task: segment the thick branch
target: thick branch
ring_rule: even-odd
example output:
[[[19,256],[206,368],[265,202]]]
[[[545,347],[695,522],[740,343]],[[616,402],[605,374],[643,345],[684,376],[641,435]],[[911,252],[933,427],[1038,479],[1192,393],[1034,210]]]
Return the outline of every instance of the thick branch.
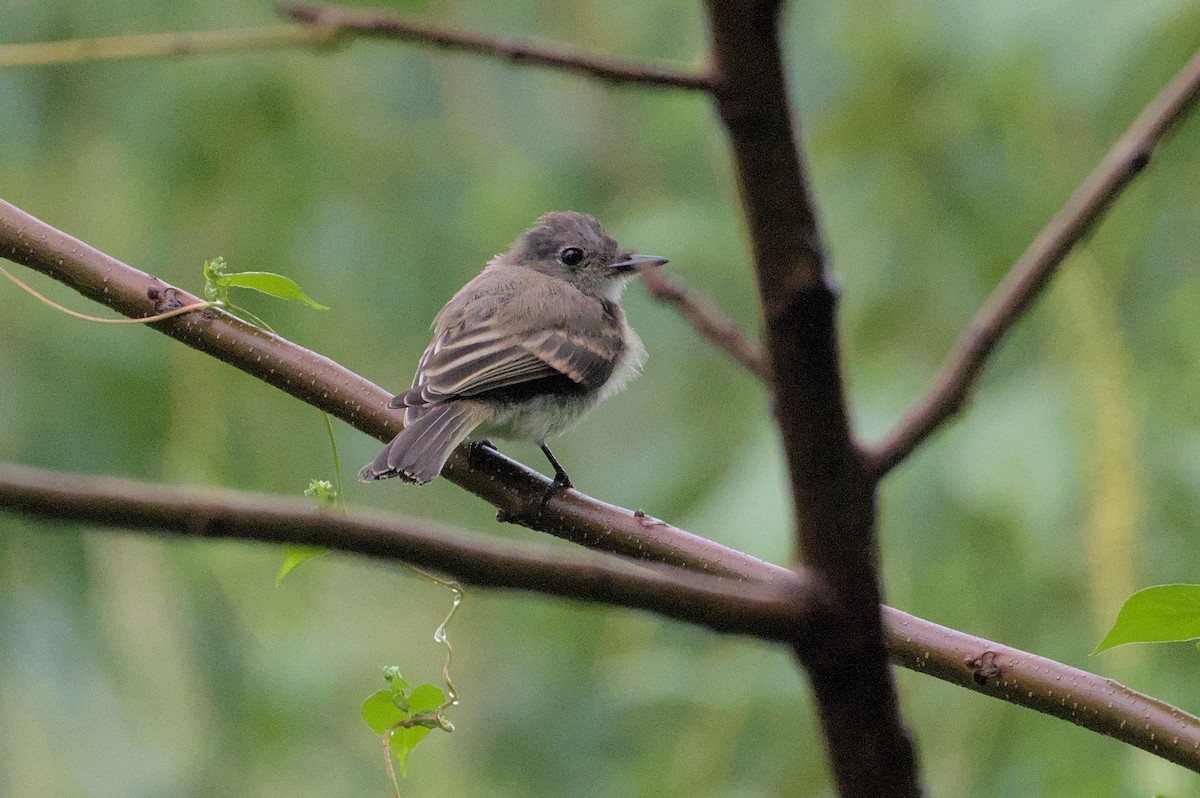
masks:
[[[492,450],[480,449],[469,459],[461,446],[442,473],[445,477],[497,507],[505,518],[586,546],[644,559],[724,573],[719,564],[737,555],[734,551],[641,513],[613,506],[572,490],[555,492],[542,513],[536,512],[550,480]],[[151,325],[159,331],[231,365],[345,421],[352,426],[385,442],[401,430],[400,415],[387,409],[389,393],[329,359],[213,308]],[[154,277],[130,267],[0,200],[0,255],[53,277],[88,297],[132,318],[144,317],[179,304],[194,304],[199,299]]]
[[[394,515],[316,513],[301,501],[228,491],[169,489],[128,480],[62,474],[7,464],[0,466],[0,508],[37,518],[125,528],[169,531],[184,535],[317,545],[444,570],[475,584],[520,589],[588,601],[645,609],[717,629],[728,620],[736,626],[726,631],[771,637],[786,632],[776,624],[793,623],[799,629],[810,617],[778,617],[788,586],[796,586],[802,606],[818,606],[820,601],[789,570],[737,554],[712,569],[774,584],[766,594],[722,581],[714,597],[709,578],[693,583],[674,572],[656,573],[541,552],[537,548],[495,543],[484,536],[423,521],[413,522]],[[976,691],[1067,720],[1200,772],[1200,719],[1103,677],[884,607],[890,655],[900,665]],[[694,602],[717,606],[711,615],[679,605]]]
[[[769,367],[763,355],[746,338],[735,322],[708,298],[695,292],[690,292],[673,283],[659,269],[640,272],[643,285],[652,298],[673,306],[679,314],[692,325],[698,335],[728,355],[746,370],[766,383],[770,383]]]
[[[317,546],[430,568],[472,585],[525,590],[553,596],[645,610],[722,631],[783,641],[803,635],[817,595],[803,576],[780,579],[770,586],[754,582],[737,582],[674,568],[647,570],[625,563],[562,555],[423,520],[356,510],[350,513],[316,511],[300,499],[212,489],[196,490],[172,489],[135,481],[56,472],[0,463],[0,508],[37,518],[172,533],[201,538],[224,538]]]
[[[1147,166],[1157,145],[1182,120],[1200,95],[1200,50],[1140,114],[1136,120],[1023,253],[963,331],[941,367],[933,388],[870,455],[872,471],[880,478],[913,452],[921,443],[963,408],[989,356],[1048,284],[1075,244],[1093,229],[1124,188]]]
[[[837,608],[836,637],[799,654],[812,680],[839,792],[843,796],[909,796],[919,794],[914,751],[902,722],[882,637],[879,607],[881,600],[876,571],[874,490],[849,429],[839,362],[834,294],[827,284],[817,218],[789,105],[778,31],[779,0],[709,0],[717,108],[729,135],[755,263],[775,396],[775,411],[790,475],[801,558],[831,590]]]
[[[1200,720],[1101,677],[934,624],[891,608],[883,608],[887,643],[894,659],[901,665],[1071,722],[1118,739],[1200,773]],[[157,329],[347,421],[364,432],[386,440],[400,425],[384,408],[389,394],[326,358],[218,312],[202,311],[188,325],[181,324],[187,317],[154,325]],[[552,497],[542,528],[589,547],[721,575],[778,584],[791,584],[793,572],[696,536],[648,516],[610,505],[571,491]],[[52,275],[89,297],[134,317],[149,314],[171,299],[189,304],[196,299],[113,259],[0,201],[0,254]],[[480,471],[468,469],[465,456],[456,456],[454,470],[460,484],[501,507],[518,508],[538,499],[550,481],[499,455],[485,450],[479,453]],[[997,685],[976,683],[977,670],[967,661],[984,658],[987,651],[999,651],[1009,685],[1031,685],[1031,691],[997,689]],[[1042,700],[1045,689],[1071,689],[1059,702]],[[159,298],[155,303],[143,298],[152,288]],[[1112,722],[1118,716],[1127,723]]]
[[[997,698],[1054,716],[1144,750],[1193,771],[1200,772],[1200,718],[1164,702],[1131,689],[1117,682],[1058,662],[926,621],[888,607],[883,608],[889,652],[896,664]]]
[[[276,5],[282,14],[296,21],[309,23],[350,35],[402,41],[499,58],[518,65],[531,65],[561,70],[616,84],[625,84],[693,90],[711,90],[711,80],[707,75],[668,70],[616,59],[588,56],[566,49],[552,49],[500,40],[472,33],[440,28],[403,19],[387,11],[345,9],[335,6],[316,6],[290,2],[281,2]]]

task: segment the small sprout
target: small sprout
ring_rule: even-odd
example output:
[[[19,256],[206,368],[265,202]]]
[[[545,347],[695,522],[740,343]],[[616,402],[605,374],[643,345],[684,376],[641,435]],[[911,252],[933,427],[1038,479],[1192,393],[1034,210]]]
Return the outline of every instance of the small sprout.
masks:
[[[434,684],[424,684],[414,687],[403,679],[397,666],[383,667],[384,678],[388,681],[390,689],[376,691],[364,700],[361,711],[362,719],[383,740],[387,759],[387,772],[392,773],[391,756],[395,756],[402,775],[407,776],[406,762],[409,752],[435,728],[453,732],[453,726],[439,716],[447,704],[446,694]]]
[[[276,576],[276,586],[278,587],[289,572],[302,563],[313,558],[326,554],[329,550],[321,547],[291,544],[285,544],[283,548],[284,552],[284,559]],[[320,511],[328,511],[336,507],[340,496],[329,480],[310,479],[309,487],[305,489],[304,495],[317,501],[316,509]]]
[[[401,676],[398,666],[385,666],[383,669],[384,678],[389,684],[392,691],[398,693],[407,690],[411,690],[412,686]]]
[[[229,288],[235,287],[252,289],[280,299],[300,302],[315,310],[327,310],[328,307],[320,304],[304,293],[296,282],[285,276],[268,272],[226,272],[227,265],[223,257],[218,257],[204,263],[203,268],[205,282],[204,295],[207,301],[227,303]]]
[[[224,304],[228,298],[228,285],[223,280],[226,263],[223,257],[219,256],[211,260],[206,260],[203,265],[204,286],[203,294],[206,301]]]
[[[339,498],[339,494],[335,489],[332,482],[325,480],[311,479],[309,487],[305,489],[304,495],[317,500],[317,509],[327,510],[336,506]]]

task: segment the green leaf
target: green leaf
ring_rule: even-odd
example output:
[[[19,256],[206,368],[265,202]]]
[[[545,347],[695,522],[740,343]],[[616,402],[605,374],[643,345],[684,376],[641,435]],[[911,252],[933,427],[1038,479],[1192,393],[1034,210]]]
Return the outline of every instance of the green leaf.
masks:
[[[389,745],[391,752],[395,755],[402,776],[407,777],[407,758],[409,753],[422,740],[428,735],[431,729],[423,726],[416,726],[397,729],[391,736]]]
[[[396,758],[401,774],[407,778],[407,756],[429,733],[437,723],[431,719],[414,726],[398,728],[391,735],[389,742],[389,749]],[[401,713],[403,719],[434,711],[445,702],[445,695],[441,689],[431,684],[423,684],[413,689],[408,698],[408,714]],[[402,699],[402,694],[391,694],[386,691],[380,691],[368,699],[381,706],[381,700],[376,697],[382,694],[392,695],[393,699]],[[363,710],[364,720],[367,720],[367,704],[365,701]],[[402,681],[397,673],[393,681]],[[388,717],[384,713],[379,713],[378,718]],[[369,720],[368,725],[375,727]],[[388,728],[396,722],[392,721]]]
[[[441,689],[432,684],[422,684],[412,690],[408,698],[410,713],[414,715],[433,711],[446,701],[445,695]]]
[[[1129,643],[1185,641],[1200,637],[1200,585],[1175,584],[1146,588],[1131,595],[1122,607],[1112,628],[1091,654],[1096,654],[1113,647]]]
[[[361,710],[362,719],[376,734],[383,735],[397,723],[408,718],[408,714],[395,705],[394,700],[395,696],[390,690],[381,690],[374,693],[364,700]]]
[[[276,586],[277,588],[289,572],[302,563],[313,558],[329,553],[329,550],[324,548],[291,544],[285,544],[283,548],[284,558],[276,577]]]
[[[266,272],[240,272],[219,275],[216,279],[217,286],[248,288],[285,300],[301,302],[316,310],[327,310],[328,307],[320,304],[303,293],[298,284],[289,278],[278,274]]]

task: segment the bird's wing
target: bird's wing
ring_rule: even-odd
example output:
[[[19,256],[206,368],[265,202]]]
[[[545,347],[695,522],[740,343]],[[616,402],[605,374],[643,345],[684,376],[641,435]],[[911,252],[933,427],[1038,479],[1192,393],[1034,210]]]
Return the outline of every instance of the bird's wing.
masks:
[[[583,387],[594,390],[602,386],[610,377],[622,353],[624,346],[617,328],[599,335],[558,329],[549,329],[532,334],[523,341],[523,347],[538,358]]]
[[[480,397],[490,392],[543,380],[568,379],[583,389],[599,388],[610,376],[623,348],[618,330],[589,333],[552,329],[516,334],[502,330],[490,323],[464,331],[444,331],[435,336],[422,357],[411,390],[394,398],[390,407],[419,407],[453,398]]]

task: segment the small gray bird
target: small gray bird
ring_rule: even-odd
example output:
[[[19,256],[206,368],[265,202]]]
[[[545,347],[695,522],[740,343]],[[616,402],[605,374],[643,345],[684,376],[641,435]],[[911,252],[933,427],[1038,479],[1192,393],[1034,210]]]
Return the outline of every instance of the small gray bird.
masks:
[[[411,389],[391,399],[388,408],[404,408],[404,429],[358,477],[365,482],[395,477],[423,485],[439,474],[453,449],[477,428],[485,435],[537,442],[556,472],[546,499],[558,488],[572,486],[569,478],[545,443],[547,438],[573,427],[595,404],[620,390],[637,373],[645,358],[645,349],[617,303],[628,281],[640,269],[663,265],[667,259],[622,251],[593,216],[568,211],[547,213],[450,299],[434,319],[434,336],[420,360]]]

